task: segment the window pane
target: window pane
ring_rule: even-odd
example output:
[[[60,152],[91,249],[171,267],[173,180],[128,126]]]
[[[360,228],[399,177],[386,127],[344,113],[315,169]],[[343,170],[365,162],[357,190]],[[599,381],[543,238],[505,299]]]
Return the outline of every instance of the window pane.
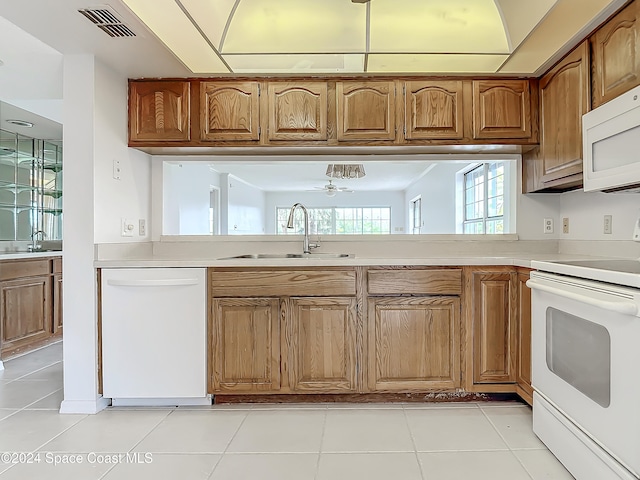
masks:
[[[504,184],[505,164],[501,162],[492,162],[479,165],[464,175],[464,207],[465,219],[463,227],[464,233],[504,233],[503,217],[504,209]]]

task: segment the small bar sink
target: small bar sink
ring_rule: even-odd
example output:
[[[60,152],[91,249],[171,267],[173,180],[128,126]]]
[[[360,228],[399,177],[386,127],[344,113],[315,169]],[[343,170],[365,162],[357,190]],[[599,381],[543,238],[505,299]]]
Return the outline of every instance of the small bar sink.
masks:
[[[218,260],[245,259],[327,259],[350,258],[354,258],[355,254],[333,253],[311,253],[307,254],[303,253],[292,253],[276,254],[259,253],[257,254],[247,254],[228,257],[221,258]]]

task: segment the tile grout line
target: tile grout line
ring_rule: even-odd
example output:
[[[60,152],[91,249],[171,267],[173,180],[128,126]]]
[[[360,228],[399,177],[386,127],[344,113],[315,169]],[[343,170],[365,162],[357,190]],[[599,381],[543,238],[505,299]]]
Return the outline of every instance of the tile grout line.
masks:
[[[327,421],[329,411],[328,406],[325,408],[324,417],[321,436],[320,443],[316,465],[316,469],[314,477],[314,480],[318,480],[319,476],[319,470],[321,457],[323,450],[323,445],[325,436]]]
[[[145,435],[128,450],[127,453],[130,453],[154,431],[157,429],[160,424],[168,418],[175,412],[176,408],[175,407],[171,409],[170,409],[168,413],[163,417],[148,431],[146,435]],[[136,410],[131,410],[134,411]]]
[[[503,441],[507,447],[511,455],[515,458],[518,463],[524,470],[529,477],[534,480],[533,476],[519,458],[514,452],[504,436],[502,434],[494,423],[484,410],[484,409],[480,408],[483,414]]]
[[[409,423],[409,419],[407,414],[407,410],[403,407],[403,414],[405,421],[407,427],[411,438],[412,444],[414,448],[414,455],[418,464],[420,475],[423,480],[426,480],[425,474],[418,452],[417,446],[411,427]]]
[[[230,445],[236,437],[239,431],[244,424],[248,417],[251,412],[251,410],[246,413],[244,417],[226,445],[224,451],[220,455],[220,457],[214,466],[213,470],[209,473],[208,480],[211,480],[215,472],[222,461]]]
[[[22,410],[28,410],[30,406],[35,404],[56,393],[63,390],[63,388],[60,388],[28,404],[21,409]],[[31,410],[46,410],[50,411],[51,410],[56,410],[54,409],[29,409]],[[58,411],[59,413],[59,409],[57,409]]]

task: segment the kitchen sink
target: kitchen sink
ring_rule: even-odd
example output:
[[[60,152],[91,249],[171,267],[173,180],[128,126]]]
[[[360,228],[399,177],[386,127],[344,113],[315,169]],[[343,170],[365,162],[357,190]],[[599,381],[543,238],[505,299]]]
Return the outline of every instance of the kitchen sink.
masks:
[[[243,259],[319,259],[355,258],[355,254],[335,253],[289,253],[277,254],[259,253],[257,254],[246,254],[221,258],[218,260]]]

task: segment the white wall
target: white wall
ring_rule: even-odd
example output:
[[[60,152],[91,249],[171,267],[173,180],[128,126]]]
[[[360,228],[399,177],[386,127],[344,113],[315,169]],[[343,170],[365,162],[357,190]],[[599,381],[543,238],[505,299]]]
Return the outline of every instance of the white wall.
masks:
[[[265,192],[231,175],[225,174],[221,174],[221,209],[224,208],[223,198],[226,198],[228,205],[228,235],[243,234],[261,234],[265,233]],[[228,179],[225,184],[224,178]],[[224,193],[226,189],[226,196]]]
[[[97,392],[97,289],[94,263],[94,226],[96,222],[94,207],[94,157],[96,149],[95,137],[98,133],[95,128],[97,112],[95,84],[96,69],[93,56],[87,55],[70,55],[65,57],[64,72],[64,113],[65,127],[63,132],[64,152],[64,166],[63,227],[64,231],[63,254],[63,266],[65,286],[63,296],[64,324],[64,399],[61,406],[61,412],[74,413],[94,413],[101,408]]]
[[[149,227],[151,215],[151,157],[143,152],[128,148],[127,143],[127,78],[111,70],[96,62],[95,83],[95,128],[94,135],[95,147],[93,160],[95,167],[95,243],[137,242],[150,241],[150,228],[146,228],[146,235],[139,235],[138,226],[139,219],[144,219]],[[131,221],[135,227],[133,237],[121,237],[121,221],[123,217]],[[120,181],[113,178],[113,162],[120,159],[121,175]],[[65,142],[65,162],[67,146]],[[66,190],[67,182],[65,178],[64,186]]]
[[[317,192],[268,192],[266,196],[266,234],[275,234],[276,218],[276,207],[290,207],[298,201],[308,208],[319,207],[350,207],[354,206],[391,207],[391,233],[405,233],[405,209],[403,192],[374,192],[364,191],[349,193],[339,193],[333,197],[329,197],[321,191]],[[395,230],[401,227],[401,231]]]
[[[209,215],[211,186],[220,186],[220,174],[212,171],[207,164],[194,162],[175,163],[163,162],[164,173],[163,198],[163,233],[167,235],[206,235],[210,234]]]
[[[560,239],[565,240],[617,240],[626,241],[631,240],[635,221],[640,217],[640,193],[613,193],[591,192],[586,193],[581,191],[563,193],[560,197],[560,223],[558,229],[561,233],[561,219],[566,216],[569,220],[569,234],[560,233]],[[603,234],[604,215],[612,214],[612,234]]]
[[[407,231],[409,230],[411,212],[408,207],[411,201],[420,194],[422,199],[421,204],[422,221],[421,234],[456,234],[456,188],[456,173],[467,164],[452,162],[441,162],[436,165],[424,176],[416,181],[405,190],[404,203],[406,207],[405,223]]]

